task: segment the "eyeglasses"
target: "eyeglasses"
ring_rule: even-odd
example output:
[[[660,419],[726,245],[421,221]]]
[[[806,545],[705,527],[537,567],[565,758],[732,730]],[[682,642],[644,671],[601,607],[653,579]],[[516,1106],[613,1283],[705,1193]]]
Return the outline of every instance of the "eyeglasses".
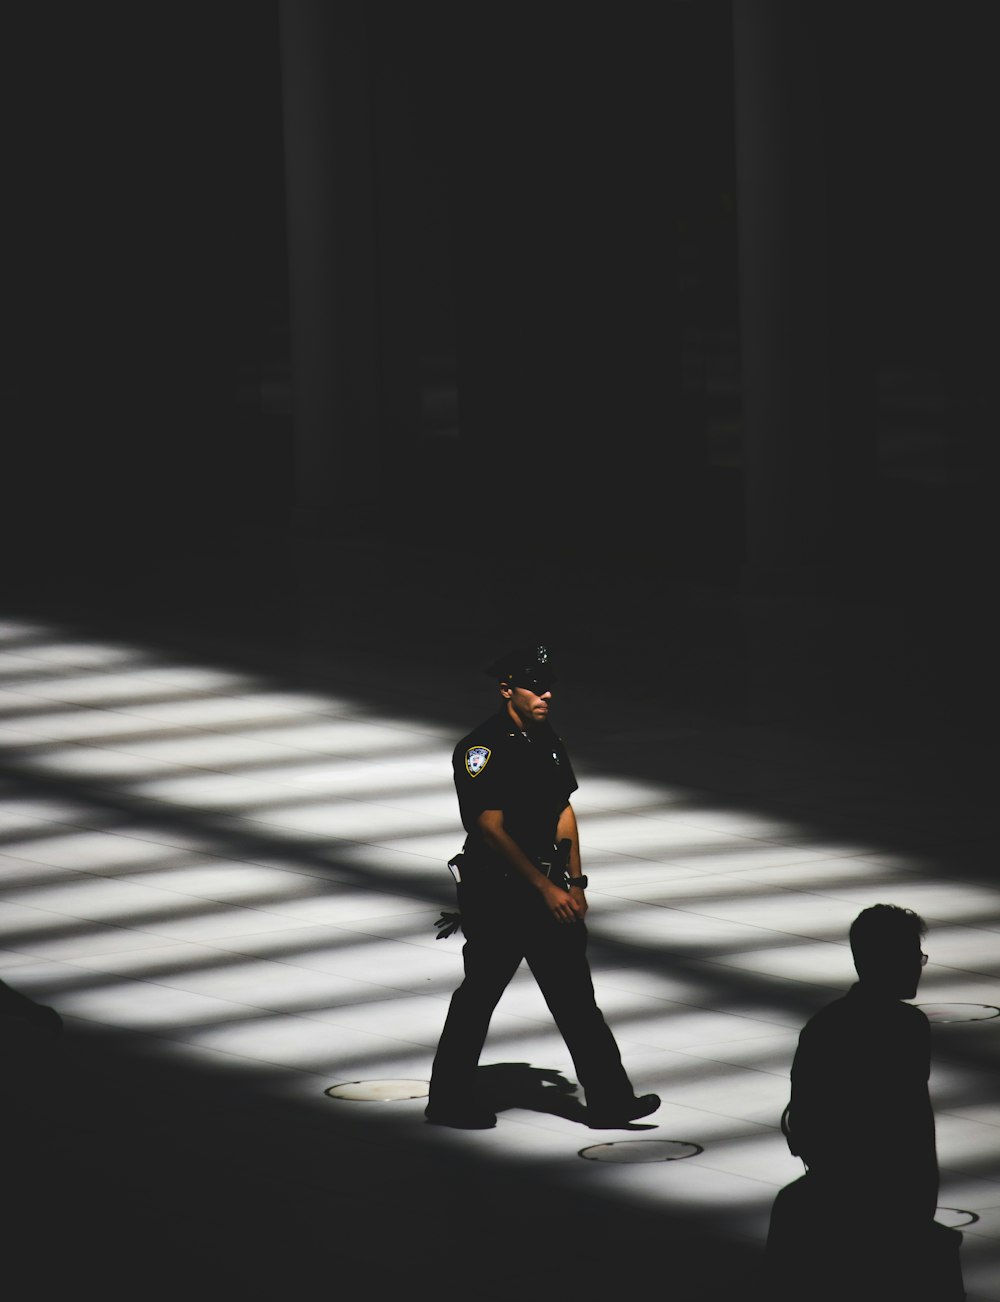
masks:
[[[928,956],[925,952],[921,951],[920,960],[922,967],[927,965],[928,960]]]

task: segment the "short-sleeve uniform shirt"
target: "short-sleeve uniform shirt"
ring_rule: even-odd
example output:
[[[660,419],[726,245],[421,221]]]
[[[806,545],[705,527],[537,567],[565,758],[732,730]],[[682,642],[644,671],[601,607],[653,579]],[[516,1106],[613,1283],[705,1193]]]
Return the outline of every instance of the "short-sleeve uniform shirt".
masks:
[[[553,847],[558,819],[578,785],[563,742],[547,723],[532,728],[530,734],[521,733],[504,706],[459,741],[453,753],[453,772],[463,825],[467,834],[465,852],[473,856],[484,850],[476,821],[483,810],[502,810],[505,830],[531,858],[547,858]]]

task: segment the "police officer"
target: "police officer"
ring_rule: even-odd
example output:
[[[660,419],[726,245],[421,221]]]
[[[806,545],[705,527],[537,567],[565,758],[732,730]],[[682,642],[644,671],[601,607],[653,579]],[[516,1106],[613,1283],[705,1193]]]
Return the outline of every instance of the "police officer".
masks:
[[[548,650],[543,645],[514,649],[485,671],[499,683],[501,707],[458,742],[453,753],[454,777],[466,839],[456,861],[465,977],[454,993],[434,1059],[425,1118],[431,1123],[469,1129],[493,1128],[497,1117],[475,1097],[476,1071],[494,1009],[523,959],[527,962],[569,1050],[586,1097],[589,1125],[620,1128],[655,1111],[661,1101],[655,1093],[636,1097],[612,1033],[596,1002],[586,950],[587,878],[582,875],[577,822],[570,798],[578,785],[563,742],[552,729],[548,718],[555,675]]]

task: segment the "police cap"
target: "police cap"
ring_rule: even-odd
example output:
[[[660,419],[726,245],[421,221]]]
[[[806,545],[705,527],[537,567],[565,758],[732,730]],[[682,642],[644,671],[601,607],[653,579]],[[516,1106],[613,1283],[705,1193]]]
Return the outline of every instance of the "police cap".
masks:
[[[522,687],[539,694],[549,690],[556,680],[556,675],[548,649],[542,645],[515,648],[493,662],[485,671],[490,677],[514,687]]]

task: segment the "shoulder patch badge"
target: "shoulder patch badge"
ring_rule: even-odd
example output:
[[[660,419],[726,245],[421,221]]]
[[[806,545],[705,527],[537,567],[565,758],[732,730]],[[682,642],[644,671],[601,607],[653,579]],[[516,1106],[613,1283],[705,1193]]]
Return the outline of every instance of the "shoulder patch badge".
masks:
[[[484,746],[473,746],[466,751],[465,764],[467,771],[471,777],[475,777],[483,771],[491,756],[491,750]]]

